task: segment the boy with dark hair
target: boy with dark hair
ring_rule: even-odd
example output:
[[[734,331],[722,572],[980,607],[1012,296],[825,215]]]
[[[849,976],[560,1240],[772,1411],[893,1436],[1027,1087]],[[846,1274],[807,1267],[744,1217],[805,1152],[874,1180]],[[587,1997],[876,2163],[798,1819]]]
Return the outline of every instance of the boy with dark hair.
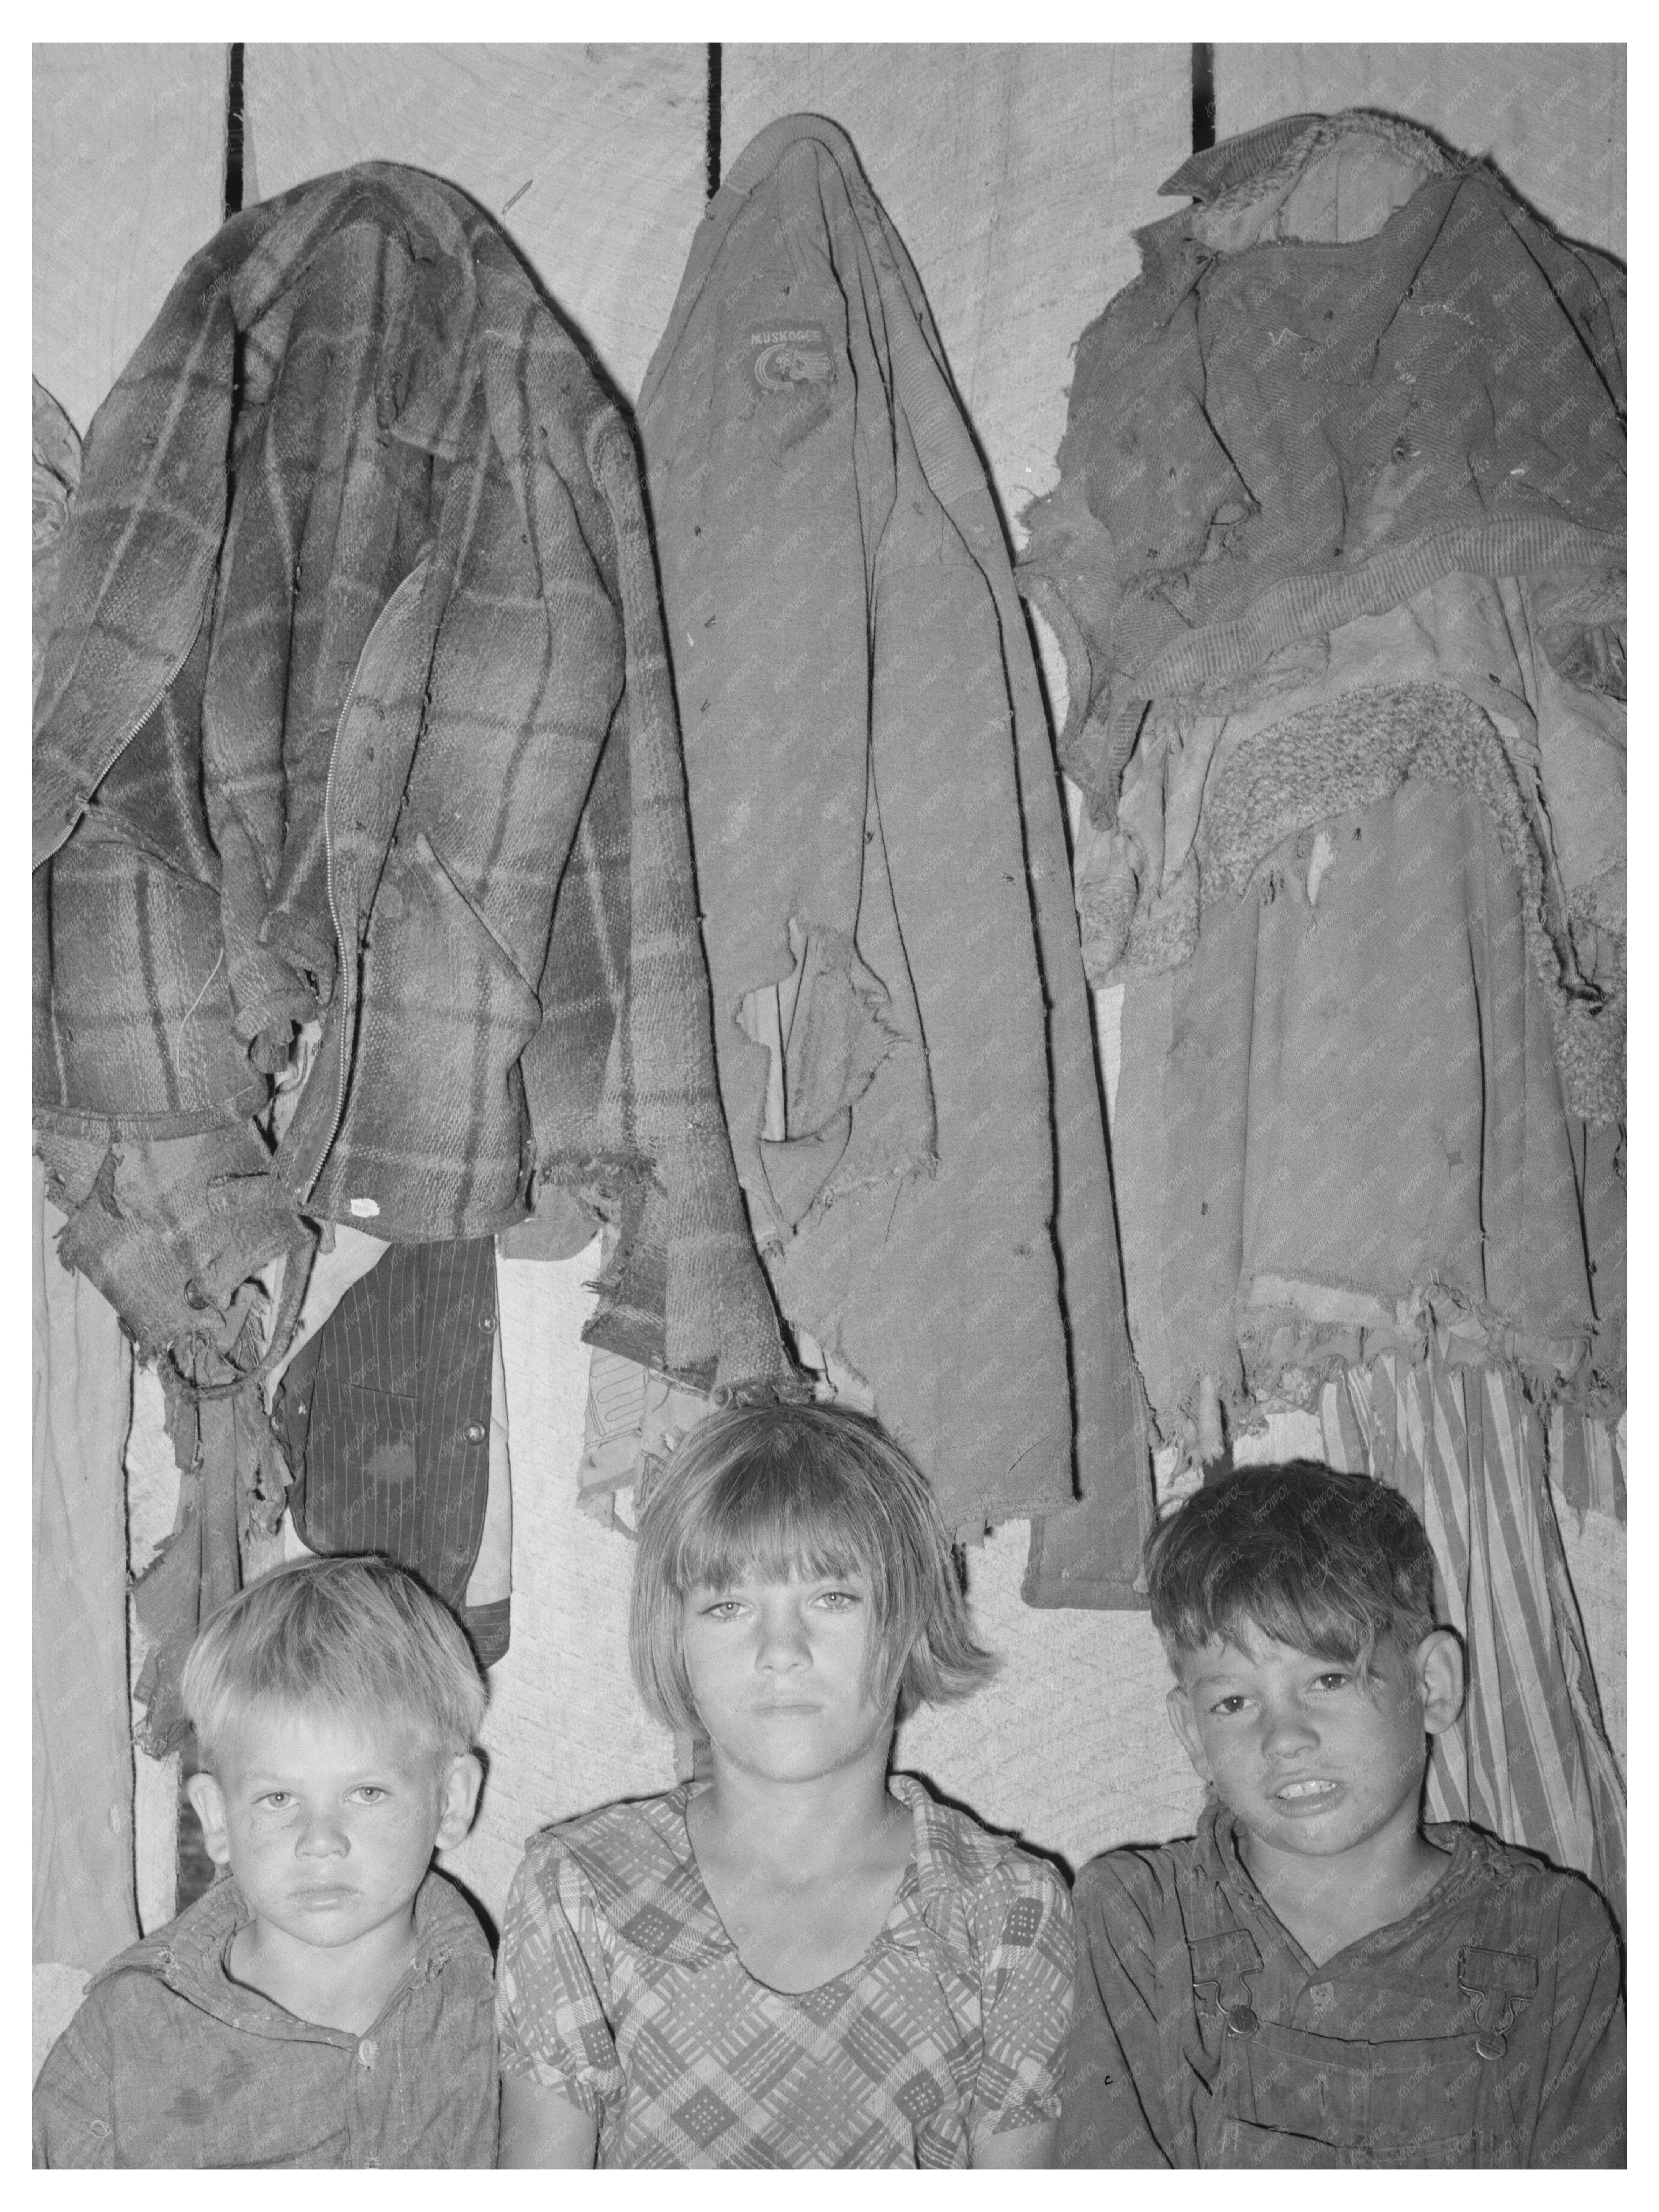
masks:
[[[1371,1480],[1300,1462],[1242,1470],[1197,1494],[1155,1529],[1147,1547],[1152,1616],[1175,1672],[1170,1719],[1211,1794],[1194,1839],[1109,1852],[1085,1867],[1075,1890],[1079,1974],[1056,2164],[1090,2167],[1619,2166],[1624,2163],[1625,2056],[1618,1942],[1605,1905],[1588,1883],[1461,1823],[1424,1828],[1419,1814],[1428,1738],[1453,1724],[1463,1698],[1462,1650],[1455,1632],[1436,1625],[1432,1562],[1421,1524],[1400,1494]]]
[[[33,2164],[56,2167],[488,2167],[495,2164],[498,2096],[492,1962],[482,1927],[463,1897],[429,1869],[434,1846],[453,1847],[470,1829],[482,1775],[473,1748],[486,1689],[462,1630],[442,1604],[399,1569],[380,1559],[335,1558],[278,1571],[249,1585],[210,1618],[193,1645],[182,1684],[204,1769],[187,1784],[210,1856],[228,1874],[172,1922],[102,1968],[42,2069],[34,2094]]]

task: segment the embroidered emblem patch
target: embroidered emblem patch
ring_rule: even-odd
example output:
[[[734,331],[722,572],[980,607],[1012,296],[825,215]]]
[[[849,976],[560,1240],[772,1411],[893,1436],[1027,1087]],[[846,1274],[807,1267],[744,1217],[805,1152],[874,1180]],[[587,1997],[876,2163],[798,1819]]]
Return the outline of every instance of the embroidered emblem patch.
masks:
[[[827,334],[821,325],[806,324],[793,325],[770,325],[752,330],[750,334],[750,369],[755,383],[763,392],[799,391],[804,387],[827,387],[832,380],[832,360]]]

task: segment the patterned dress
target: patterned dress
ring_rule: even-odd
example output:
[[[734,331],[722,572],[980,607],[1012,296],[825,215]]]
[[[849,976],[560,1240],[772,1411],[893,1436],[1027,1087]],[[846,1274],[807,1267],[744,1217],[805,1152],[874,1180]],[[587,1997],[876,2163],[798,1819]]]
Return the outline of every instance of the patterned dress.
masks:
[[[502,2074],[538,2082],[598,2118],[600,2167],[966,2167],[976,2139],[1054,2118],[1069,2022],[1074,1948],[1069,1896],[1056,1873],[898,1775],[888,1786],[913,1816],[913,1854],[884,1926],[858,1965],[813,1990],[783,1994],[756,1980],[744,1967],[699,1875],[684,1820],[691,1784],[651,1801],[614,1805],[533,1838],[510,1895],[498,1969]]]

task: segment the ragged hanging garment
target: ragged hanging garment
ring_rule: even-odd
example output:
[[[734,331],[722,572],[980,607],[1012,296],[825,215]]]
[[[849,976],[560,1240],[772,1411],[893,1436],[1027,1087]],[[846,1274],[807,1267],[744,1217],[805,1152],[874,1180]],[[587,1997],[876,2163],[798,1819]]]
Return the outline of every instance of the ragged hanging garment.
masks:
[[[1164,1435],[1190,1421],[1200,1386],[1299,1397],[1320,1359],[1416,1340],[1430,1295],[1547,1394],[1566,1390],[1607,1411],[1622,1394],[1624,938],[1623,275],[1610,262],[1556,240],[1493,179],[1405,125],[1352,114],[1286,119],[1197,156],[1168,185],[1198,204],[1142,234],[1143,272],[1083,337],[1057,490],[1035,506],[1023,581],[1061,628],[1073,684],[1066,749],[1095,815],[1078,854],[1085,953],[1097,981],[1127,981],[1118,1144],[1132,1330]]]
[[[873,1407],[928,1474],[953,1530],[1066,1508],[1080,1489],[1098,1500],[1112,1534],[1104,1574],[1129,1603],[1150,1480],[1123,1324],[1103,1126],[1051,750],[1000,521],[913,267],[836,125],[798,115],[769,125],[736,161],[697,236],[671,323],[647,375],[639,406],[684,740],[720,1085],[738,1170],[778,1302],[806,1352],[844,1399]]]
[[[533,1178],[581,1188],[623,1217],[624,1241],[592,1334],[696,1376],[738,1383],[786,1371],[770,1301],[748,1239],[714,1087],[672,697],[629,433],[501,234],[461,192],[414,171],[374,163],[303,186],[237,217],[189,264],[94,422],[48,641],[35,739],[36,862],[48,862],[36,1108],[81,1265],[111,1281],[145,1350],[216,1333],[230,1292],[307,1217],[357,1224],[395,1242],[483,1235],[524,1218]],[[319,1060],[273,1158],[253,1125],[305,1023],[322,1020]],[[127,1266],[121,1237],[137,1210],[150,1244]],[[634,1286],[664,1277],[654,1314]]]
[[[151,1601],[167,1618],[157,1698],[169,1730],[171,1671],[196,1617],[188,1565],[213,1532],[281,1510],[255,1375],[283,1355],[323,1220],[357,1225],[396,1243],[483,1237],[524,1218],[538,1182],[571,1190],[621,1229],[589,1338],[707,1387],[796,1386],[745,1219],[714,1077],[679,753],[653,563],[630,434],[500,230],[459,191],[415,171],[369,163],[246,211],[191,261],[92,425],[54,600],[35,720],[35,1125],[54,1200],[70,1217],[59,1254],[105,1291],[147,1356],[163,1353],[188,1501]],[[273,1081],[289,1078],[321,1032],[291,1118],[271,1117]],[[282,1260],[280,1301],[257,1279]]]
[[[1098,821],[1110,820],[1125,754],[1149,702],[1179,696],[1213,707],[1283,648],[1400,604],[1454,570],[1493,577],[1579,571],[1584,600],[1554,611],[1552,643],[1566,668],[1622,674],[1622,653],[1588,586],[1618,581],[1625,551],[1624,275],[1613,261],[1557,239],[1488,169],[1449,155],[1424,131],[1358,112],[1283,118],[1196,155],[1159,189],[1195,204],[1139,233],[1143,270],[1079,339],[1058,487],[1031,507],[1021,585],[1054,621],[1066,650],[1071,701],[1060,753]]]

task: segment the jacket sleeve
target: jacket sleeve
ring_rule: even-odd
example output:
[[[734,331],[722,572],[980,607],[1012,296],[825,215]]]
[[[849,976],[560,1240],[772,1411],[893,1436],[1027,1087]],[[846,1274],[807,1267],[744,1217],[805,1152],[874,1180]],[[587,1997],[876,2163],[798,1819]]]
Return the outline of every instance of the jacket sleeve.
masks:
[[[1542,2025],[1547,2033],[1528,2164],[1534,2167],[1623,2168],[1626,2161],[1626,2024],[1618,1938],[1606,1906],[1587,1882],[1567,1879],[1556,1926],[1553,2005]]]
[[[1167,2110],[1159,2020],[1156,1893],[1149,1870],[1132,1853],[1111,1853],[1084,1869],[1074,1895],[1078,1954],[1073,2020],[1054,2165],[1086,2168],[1159,2168],[1173,2166],[1173,2121]]]
[[[33,2101],[33,2166],[37,2169],[111,2169],[115,2162],[108,2040],[95,1999],[82,2008],[52,2047],[36,2081]]]

